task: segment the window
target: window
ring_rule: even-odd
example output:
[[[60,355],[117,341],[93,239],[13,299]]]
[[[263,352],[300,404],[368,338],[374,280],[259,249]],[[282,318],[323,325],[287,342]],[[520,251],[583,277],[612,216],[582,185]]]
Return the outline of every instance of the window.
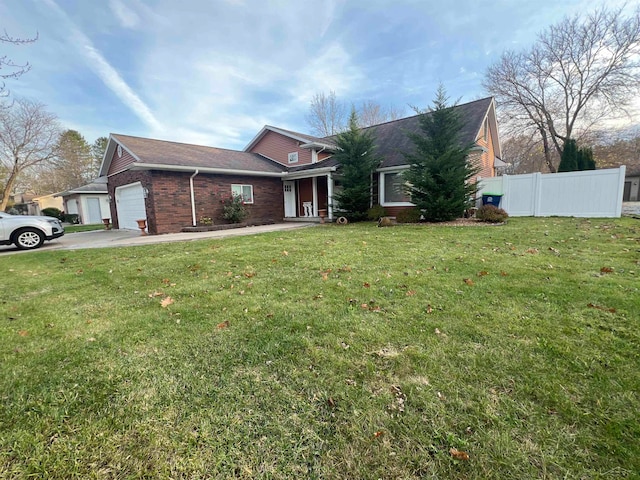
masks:
[[[381,173],[381,205],[412,205],[410,202],[410,198],[406,193],[404,189],[406,182],[402,176],[402,172],[390,172],[386,173]]]
[[[485,118],[485,119],[483,123],[483,138],[486,142],[488,138],[488,132],[489,128],[488,123],[488,118]]]
[[[253,191],[253,185],[249,185],[231,184],[231,192],[233,196],[242,196],[244,203],[249,204],[254,204]]]
[[[297,163],[298,161],[298,152],[293,152],[288,154],[288,163]]]

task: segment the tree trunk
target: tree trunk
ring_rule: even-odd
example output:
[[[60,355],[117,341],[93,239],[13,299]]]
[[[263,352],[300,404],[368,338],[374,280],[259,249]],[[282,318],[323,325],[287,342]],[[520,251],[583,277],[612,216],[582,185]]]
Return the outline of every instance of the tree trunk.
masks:
[[[17,179],[17,175],[15,171],[12,171],[9,175],[4,188],[2,200],[0,202],[0,212],[5,212],[9,199],[9,197]]]

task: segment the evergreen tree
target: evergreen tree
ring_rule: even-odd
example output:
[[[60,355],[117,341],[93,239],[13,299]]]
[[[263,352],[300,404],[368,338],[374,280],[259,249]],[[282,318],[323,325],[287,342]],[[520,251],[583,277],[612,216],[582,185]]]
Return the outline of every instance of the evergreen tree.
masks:
[[[367,220],[367,212],[370,207],[371,189],[371,176],[381,161],[374,153],[374,140],[371,134],[359,128],[357,115],[354,108],[352,109],[347,130],[337,135],[336,139],[337,151],[333,156],[339,163],[340,180],[342,187],[342,191],[334,195],[337,204],[337,210],[351,221]]]
[[[92,157],[93,157],[94,169],[96,177],[98,173],[108,144],[108,138],[103,136],[96,139],[90,148]]]
[[[575,171],[579,169],[578,160],[578,151],[576,141],[573,139],[567,139],[564,144],[563,150],[560,163],[558,168],[558,172],[564,172]]]
[[[578,170],[595,170],[596,166],[591,147],[583,147],[578,150],[577,159],[578,166]]]
[[[469,182],[479,171],[478,167],[467,160],[472,144],[461,144],[459,136],[465,122],[453,106],[447,105],[448,98],[444,87],[440,85],[432,108],[427,112],[423,112],[419,118],[420,132],[408,134],[415,146],[415,152],[404,155],[411,167],[404,174],[410,199],[420,210],[427,221],[447,221],[461,217],[468,206],[477,189],[476,184]]]

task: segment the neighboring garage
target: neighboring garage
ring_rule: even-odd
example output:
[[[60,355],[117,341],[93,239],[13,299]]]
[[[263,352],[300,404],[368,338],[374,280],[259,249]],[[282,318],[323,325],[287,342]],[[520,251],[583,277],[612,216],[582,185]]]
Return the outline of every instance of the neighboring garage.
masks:
[[[133,183],[115,188],[115,195],[118,223],[119,229],[129,229],[138,230],[137,220],[147,219],[145,205],[145,199],[144,190],[141,182]]]

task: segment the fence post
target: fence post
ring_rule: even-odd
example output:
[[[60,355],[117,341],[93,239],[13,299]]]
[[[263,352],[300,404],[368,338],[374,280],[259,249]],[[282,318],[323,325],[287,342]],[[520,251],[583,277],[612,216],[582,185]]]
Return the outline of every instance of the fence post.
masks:
[[[617,197],[616,206],[616,217],[620,217],[622,213],[622,208],[624,189],[626,166],[622,164],[619,168],[619,177]]]
[[[532,178],[533,182],[532,188],[533,194],[533,216],[536,217],[540,215],[541,207],[541,203],[542,175],[540,172],[536,172]]]

